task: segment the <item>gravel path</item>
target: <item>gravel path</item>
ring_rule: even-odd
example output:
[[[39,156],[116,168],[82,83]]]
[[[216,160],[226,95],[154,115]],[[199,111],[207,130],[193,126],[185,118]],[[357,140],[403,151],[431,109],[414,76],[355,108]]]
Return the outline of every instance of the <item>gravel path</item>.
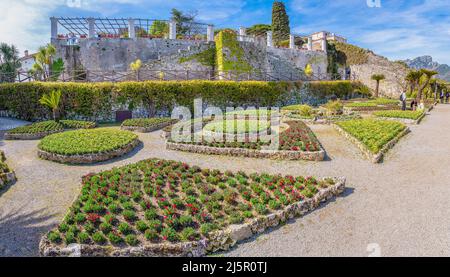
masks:
[[[0,193],[0,256],[31,256],[38,255],[37,249],[40,236],[53,227],[60,221],[79,191],[80,177],[85,174],[99,171],[153,157],[177,160],[205,167],[226,170],[241,170],[298,175],[329,176],[346,176],[348,181],[348,188],[344,196],[306,216],[237,246],[231,251],[223,254],[229,256],[366,256],[370,254],[367,249],[369,244],[376,244],[380,247],[381,255],[392,256],[450,255],[450,163],[450,128],[448,122],[450,118],[450,105],[440,105],[418,126],[411,126],[412,133],[406,136],[387,156],[383,164],[375,165],[364,159],[359,150],[337,133],[332,127],[319,125],[313,127],[329,156],[329,160],[322,162],[281,161],[199,155],[165,150],[163,141],[159,136],[159,132],[140,135],[143,145],[141,149],[113,162],[89,166],[68,166],[40,160],[36,156],[36,141],[0,141],[0,149],[4,150],[19,179],[17,183]]]

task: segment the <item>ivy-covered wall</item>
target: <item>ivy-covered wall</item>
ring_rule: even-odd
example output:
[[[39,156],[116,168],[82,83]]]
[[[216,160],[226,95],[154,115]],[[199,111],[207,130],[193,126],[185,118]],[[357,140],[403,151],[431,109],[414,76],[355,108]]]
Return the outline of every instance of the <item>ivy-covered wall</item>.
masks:
[[[236,33],[231,31],[221,31],[215,36],[216,48],[216,66],[218,71],[235,71],[239,73],[252,72],[253,68],[250,64],[245,58],[245,53],[238,41]]]

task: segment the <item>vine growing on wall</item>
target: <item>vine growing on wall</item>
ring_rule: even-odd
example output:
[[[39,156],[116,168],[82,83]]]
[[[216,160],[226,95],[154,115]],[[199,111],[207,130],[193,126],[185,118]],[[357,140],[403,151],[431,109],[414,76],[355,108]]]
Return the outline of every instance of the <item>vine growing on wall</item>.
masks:
[[[250,72],[254,69],[252,67],[244,58],[245,54],[237,39],[236,33],[226,31],[222,31],[217,34],[215,38],[216,46],[216,66],[219,71],[223,71]]]
[[[205,66],[212,67],[212,69],[214,69],[216,65],[216,49],[215,47],[211,47],[206,50],[196,54],[191,55],[186,57],[182,57],[179,59],[179,63],[185,63],[194,60],[198,61],[201,64]]]

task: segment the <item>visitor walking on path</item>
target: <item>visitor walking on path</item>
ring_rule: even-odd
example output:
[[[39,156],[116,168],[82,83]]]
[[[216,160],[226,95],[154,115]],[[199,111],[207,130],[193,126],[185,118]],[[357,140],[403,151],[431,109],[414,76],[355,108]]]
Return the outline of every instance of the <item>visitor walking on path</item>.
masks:
[[[405,92],[402,92],[401,96],[400,94],[400,100],[402,103],[402,110],[405,111],[406,109],[406,101],[407,97]]]
[[[443,103],[444,103],[444,93],[445,92],[441,91],[440,96],[440,102]]]
[[[447,92],[446,95],[446,103],[448,104],[449,103],[450,93],[450,92]]]

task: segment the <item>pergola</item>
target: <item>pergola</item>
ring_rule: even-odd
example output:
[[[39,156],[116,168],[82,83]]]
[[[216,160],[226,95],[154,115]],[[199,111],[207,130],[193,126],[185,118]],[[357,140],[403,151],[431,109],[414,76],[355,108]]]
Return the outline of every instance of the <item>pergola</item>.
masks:
[[[150,36],[150,30],[154,23],[156,22],[162,25],[166,23],[168,33],[166,34],[173,38],[179,35],[186,37],[195,37],[202,36],[207,37],[208,29],[212,30],[212,25],[194,22],[188,22],[176,25],[176,23],[168,20],[144,19],[140,18],[97,18],[75,17],[51,17],[52,31],[52,38],[57,38],[62,34],[58,33],[59,26],[68,32],[65,34],[72,34],[81,37],[93,37],[99,35],[106,35],[119,36],[127,34],[131,37],[137,37]]]

